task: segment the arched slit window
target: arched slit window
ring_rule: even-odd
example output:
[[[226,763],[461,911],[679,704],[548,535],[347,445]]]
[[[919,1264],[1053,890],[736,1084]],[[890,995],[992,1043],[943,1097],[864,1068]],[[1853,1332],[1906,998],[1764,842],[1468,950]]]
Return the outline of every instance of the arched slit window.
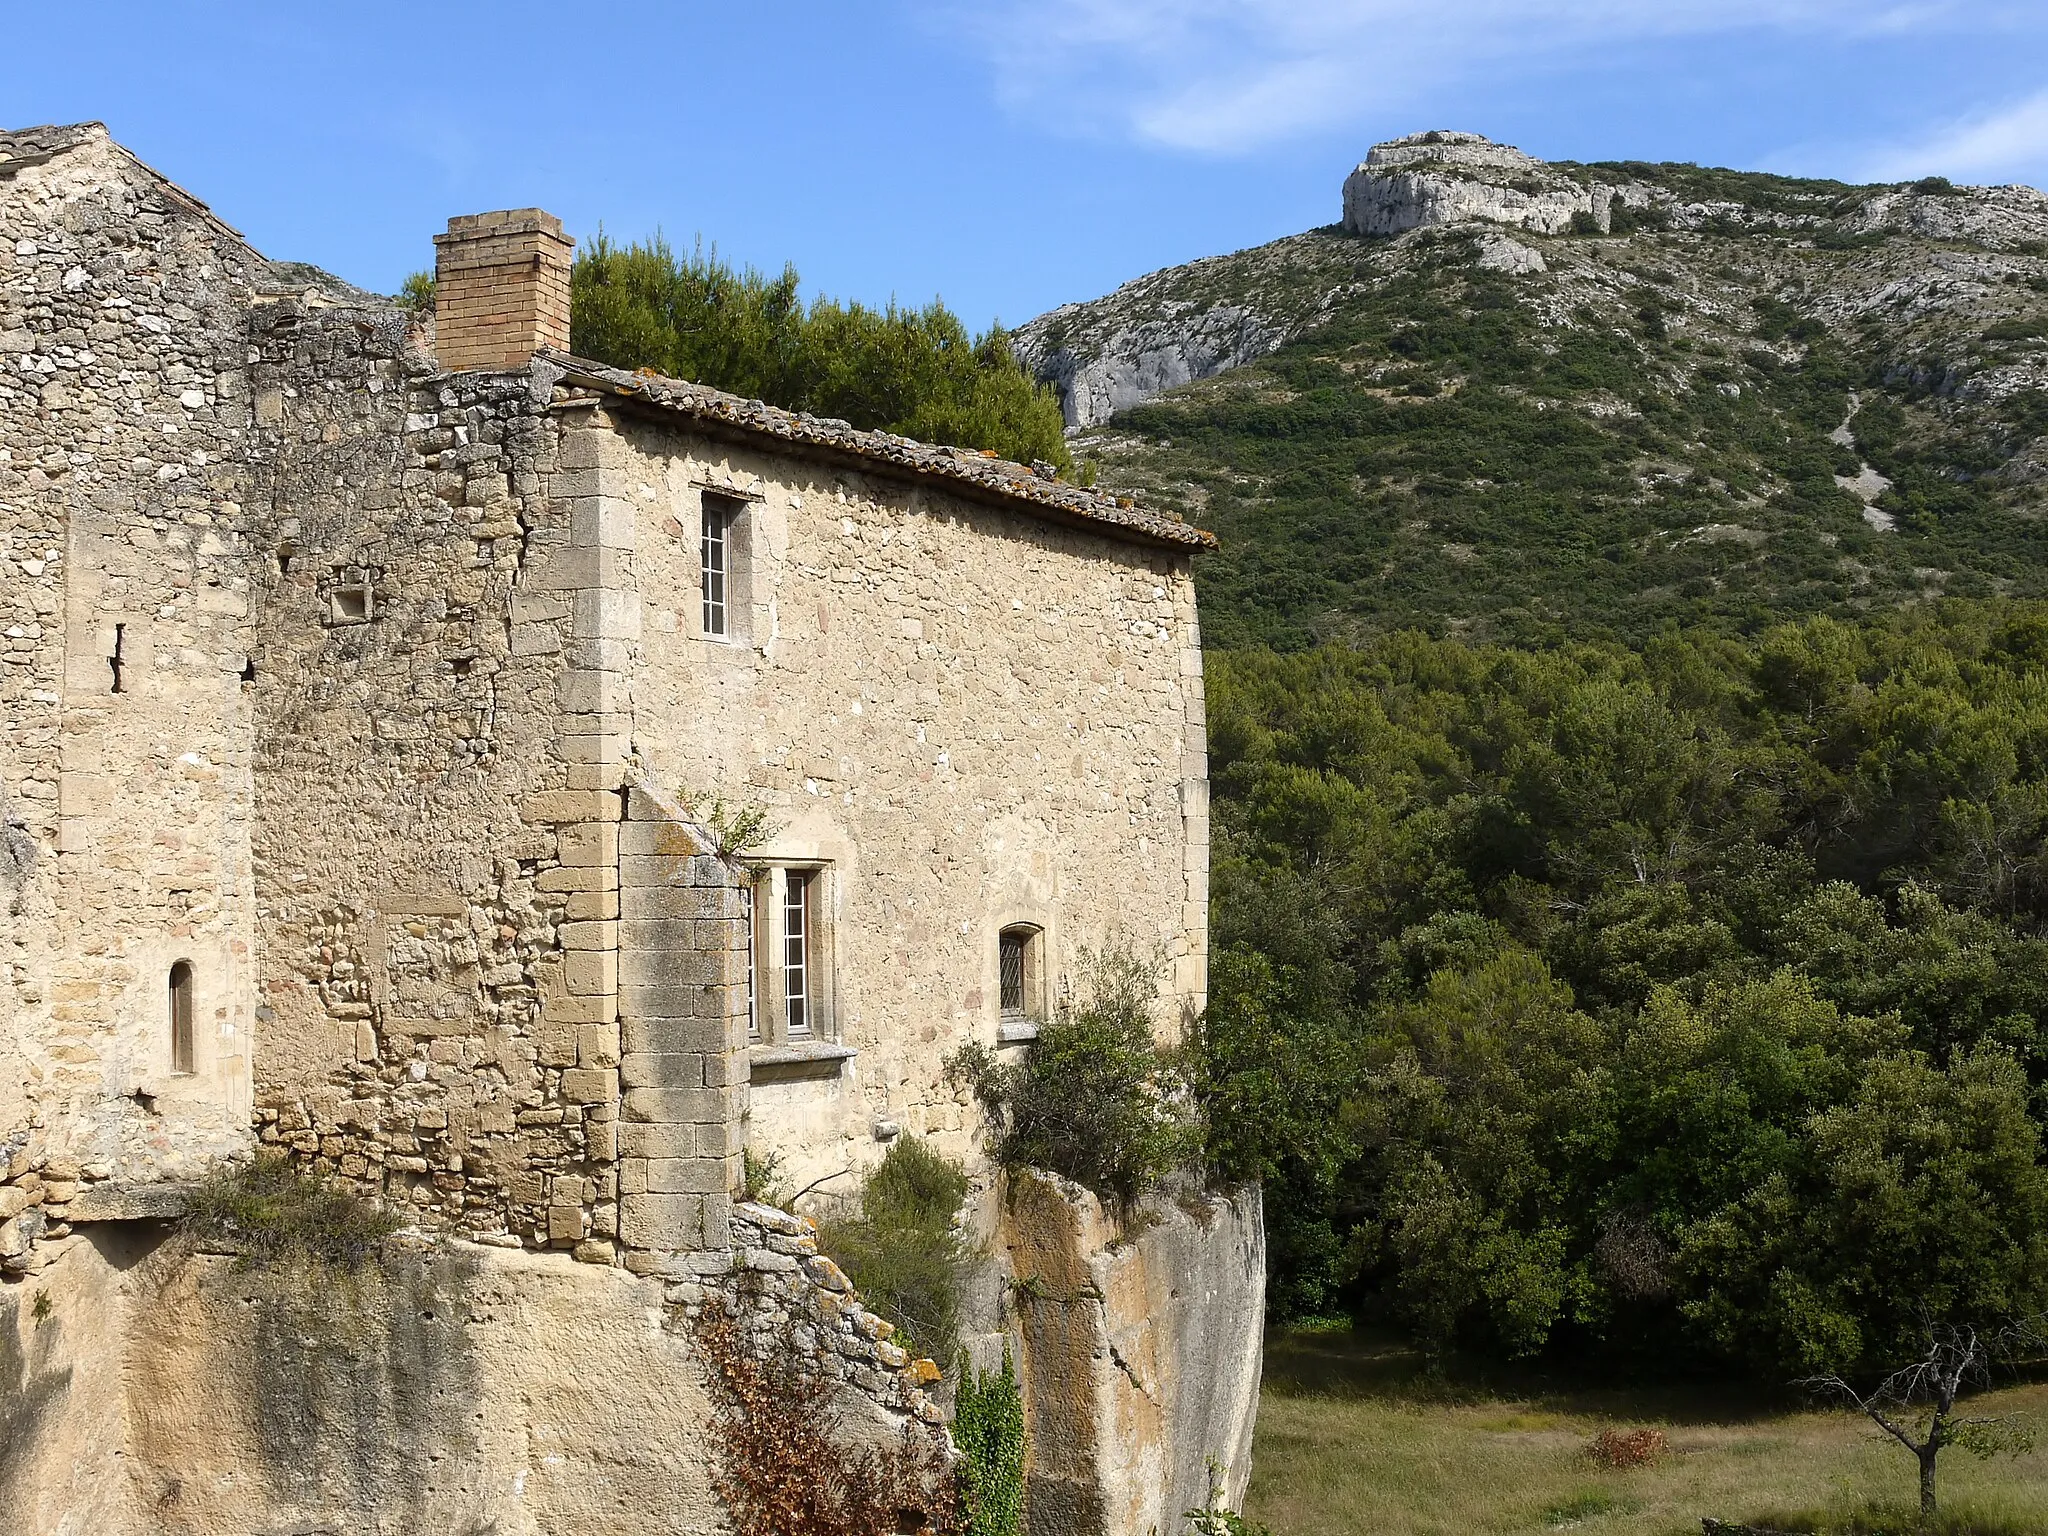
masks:
[[[177,1074],[194,1073],[194,1027],[195,1009],[193,968],[189,962],[181,960],[172,965],[169,974],[169,1014],[170,1018],[172,1071]]]
[[[1043,1012],[1040,977],[1042,961],[1040,953],[1040,930],[1030,925],[1016,925],[1000,930],[998,980],[1000,1015],[1005,1022],[1018,1022],[1038,1018]]]

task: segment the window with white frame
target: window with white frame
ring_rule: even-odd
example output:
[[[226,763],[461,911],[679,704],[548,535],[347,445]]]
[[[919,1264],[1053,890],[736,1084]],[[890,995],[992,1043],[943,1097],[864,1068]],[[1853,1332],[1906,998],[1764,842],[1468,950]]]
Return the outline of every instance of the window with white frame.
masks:
[[[757,959],[759,938],[756,925],[756,890],[750,881],[741,887],[741,903],[743,912],[746,949],[746,996],[748,1035],[750,1040],[758,1041],[761,1037],[759,998],[757,980]]]
[[[783,987],[787,1038],[792,1041],[812,1038],[813,1031],[812,991],[814,971],[812,960],[812,890],[816,879],[812,872],[792,869],[786,873],[783,909]]]
[[[774,864],[759,868],[741,899],[748,939],[747,998],[750,1043],[765,1047],[837,1042],[833,1021],[832,920],[828,869],[822,866]]]
[[[706,490],[702,495],[700,522],[700,567],[701,633],[708,639],[737,639],[743,633],[745,612],[746,501]]]

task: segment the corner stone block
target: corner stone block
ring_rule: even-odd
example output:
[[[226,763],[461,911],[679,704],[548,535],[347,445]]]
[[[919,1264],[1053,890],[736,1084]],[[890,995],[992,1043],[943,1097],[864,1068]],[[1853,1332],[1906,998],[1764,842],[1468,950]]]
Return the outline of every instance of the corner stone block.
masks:
[[[723,1131],[723,1127],[703,1127],[674,1123],[623,1123],[618,1126],[618,1151],[622,1159],[685,1158],[697,1156],[707,1131]],[[713,1148],[713,1155],[722,1155],[722,1148]],[[644,1179],[644,1166],[639,1175]]]
[[[718,988],[686,983],[671,985],[635,983],[625,987],[621,994],[621,1006],[625,1014],[633,1018],[670,1019],[722,1017],[725,1010]]]
[[[732,1049],[733,1033],[724,1017],[689,1018],[651,1017],[628,1012],[620,1021],[619,1037],[622,1050],[627,1054],[701,1054]]]
[[[625,1090],[622,1107],[623,1118],[628,1122],[647,1123],[698,1123],[719,1124],[738,1119],[745,1109],[742,1094],[734,1089],[684,1088],[675,1089],[635,1087]]]
[[[605,670],[573,669],[561,674],[557,687],[558,706],[565,712],[573,714],[615,714],[624,712],[630,703],[630,689],[626,678],[619,673]],[[618,811],[615,799],[612,810]]]
[[[597,1104],[609,1102],[617,1096],[619,1075],[610,1069],[596,1068],[571,1068],[563,1071],[561,1081],[562,1095],[568,1102],[578,1104]]]
[[[615,822],[619,819],[620,808],[617,796],[598,791],[551,790],[529,795],[520,803],[521,818],[530,825],[564,825],[587,822]]]
[[[557,930],[563,949],[570,951],[608,951],[617,949],[619,938],[619,924],[612,920],[566,922]]]
[[[736,920],[743,917],[739,887],[644,886],[636,889],[623,898],[622,909],[633,921],[714,918]]]
[[[653,1250],[685,1251],[705,1247],[705,1195],[680,1193],[623,1195],[620,1200],[619,1223],[621,1240],[631,1247]]]
[[[608,996],[618,992],[618,956],[611,951],[572,951],[564,957],[564,979],[570,995],[593,996]]]
[[[691,827],[673,820],[647,819],[632,815],[629,795],[629,816],[622,833],[621,850],[630,855],[656,855],[685,859],[710,855],[714,852]]]
[[[723,1060],[722,1056],[687,1051],[664,1053],[627,1053],[621,1061],[620,1079],[629,1088],[697,1088],[707,1086],[728,1086],[725,1082],[707,1084],[706,1067],[708,1063]]]
[[[541,870],[535,879],[535,890],[546,892],[615,892],[617,888],[617,869],[609,863],[578,866],[562,866]]]
[[[648,1191],[657,1194],[693,1194],[702,1195],[725,1194],[730,1189],[725,1158],[700,1158],[652,1159],[647,1162]]]
[[[558,836],[558,857],[561,864],[570,867],[607,867],[616,865],[618,859],[619,829],[616,823],[589,823],[583,825],[564,827]]]
[[[630,738],[623,732],[566,732],[558,738],[558,749],[563,761],[573,769],[579,766],[606,766],[623,764],[630,749]],[[612,718],[604,716],[588,716],[579,718],[592,719]]]

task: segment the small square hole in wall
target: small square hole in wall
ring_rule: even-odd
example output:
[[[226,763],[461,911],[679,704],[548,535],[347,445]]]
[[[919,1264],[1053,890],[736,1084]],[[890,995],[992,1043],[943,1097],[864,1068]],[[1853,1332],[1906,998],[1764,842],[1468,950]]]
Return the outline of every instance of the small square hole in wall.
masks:
[[[372,615],[372,591],[366,584],[334,588],[329,595],[329,619],[332,624],[355,624],[368,622]]]

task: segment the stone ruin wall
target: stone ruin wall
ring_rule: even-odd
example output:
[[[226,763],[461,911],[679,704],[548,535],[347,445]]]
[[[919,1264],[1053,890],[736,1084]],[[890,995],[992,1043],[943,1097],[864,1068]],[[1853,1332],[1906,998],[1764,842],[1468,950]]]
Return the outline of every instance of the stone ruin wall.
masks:
[[[252,640],[243,552],[251,523],[244,461],[253,439],[241,365],[243,300],[265,265],[227,229],[93,130],[56,130],[0,149],[0,582],[0,1118],[0,1266],[19,1265],[82,1181],[189,1170],[246,1140],[252,1024],[251,706],[241,675]],[[190,958],[198,972],[195,1075],[172,1078],[163,1024],[169,964]]]

